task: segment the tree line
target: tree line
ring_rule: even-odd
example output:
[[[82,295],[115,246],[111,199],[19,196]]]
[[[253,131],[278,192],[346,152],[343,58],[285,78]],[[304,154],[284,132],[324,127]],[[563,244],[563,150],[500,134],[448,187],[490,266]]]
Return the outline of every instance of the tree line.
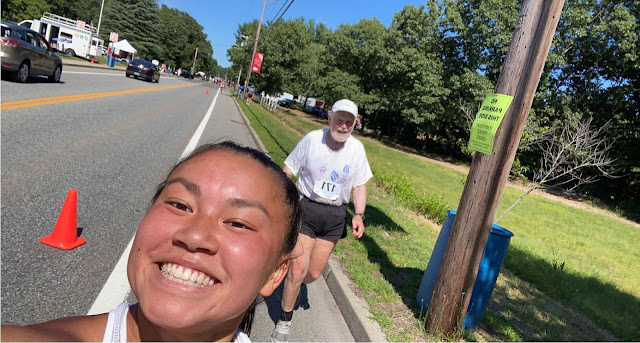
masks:
[[[150,60],[155,59],[173,68],[181,68],[189,70],[193,65],[196,48],[198,55],[195,65],[195,71],[202,71],[211,75],[218,75],[222,69],[213,57],[213,49],[201,25],[187,13],[164,5],[159,7],[156,0],[107,0],[104,5],[99,35],[108,45],[110,31],[119,33],[119,40],[126,39],[138,51],[137,56]],[[18,21],[29,19],[39,19],[45,11],[76,20],[82,20],[97,27],[100,13],[101,0],[5,0],[1,3],[2,19]]]
[[[518,17],[521,2],[494,0],[430,0],[420,7],[408,6],[395,14],[391,26],[385,27],[378,19],[361,19],[356,25],[342,24],[334,30],[312,20],[300,18],[263,24],[257,50],[265,54],[261,74],[252,74],[251,83],[269,95],[284,92],[323,99],[329,104],[346,96],[357,102],[365,119],[365,126],[376,134],[411,148],[470,160],[471,153],[467,148],[471,122],[485,94],[494,90]],[[523,175],[544,175],[545,151],[540,142],[560,141],[568,126],[583,129],[586,121],[601,136],[595,137],[614,163],[603,170],[598,166],[588,166],[580,171],[578,180],[558,180],[564,190],[574,189],[580,194],[598,198],[627,215],[638,217],[640,186],[640,2],[631,0],[566,0],[549,55],[534,101],[514,166]],[[240,73],[243,81],[249,62],[258,21],[240,24],[236,33],[236,45],[226,52],[233,65],[230,71],[234,78]],[[568,147],[570,159],[577,165],[584,152],[574,147]],[[598,181],[575,187],[582,180]]]

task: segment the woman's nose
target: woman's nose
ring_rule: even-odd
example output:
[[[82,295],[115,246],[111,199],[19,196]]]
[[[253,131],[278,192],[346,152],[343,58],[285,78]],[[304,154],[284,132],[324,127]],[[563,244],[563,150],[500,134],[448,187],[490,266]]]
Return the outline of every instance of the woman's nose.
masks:
[[[210,254],[217,252],[218,246],[217,236],[215,232],[215,222],[214,222],[200,218],[194,218],[174,233],[173,240],[174,244],[182,247],[192,252],[200,252]]]

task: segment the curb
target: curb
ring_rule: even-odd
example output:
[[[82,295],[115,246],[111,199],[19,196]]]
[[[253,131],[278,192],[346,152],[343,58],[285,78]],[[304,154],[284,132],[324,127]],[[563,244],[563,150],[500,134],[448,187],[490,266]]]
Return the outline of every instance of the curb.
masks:
[[[238,110],[241,114],[244,122],[245,124],[249,129],[256,146],[258,146],[261,151],[268,155],[269,155],[267,150],[263,143],[259,138],[259,137],[253,128],[250,124],[250,122],[240,107],[233,94],[229,95],[232,97],[235,104]]]
[[[113,67],[109,67],[105,65],[101,64],[95,64],[97,63],[92,64],[89,62],[73,60],[66,59],[62,59],[63,68],[65,66],[75,66],[79,67],[96,68],[100,69],[117,70],[121,70],[123,71],[127,69],[123,66]]]
[[[355,294],[352,287],[355,287],[349,278],[343,271],[344,269],[337,257],[332,254],[329,259],[322,274],[335,301],[356,342],[387,342],[386,337],[378,323],[370,318],[374,316],[369,312],[369,307],[366,301]],[[242,116],[245,123],[249,128],[254,140],[261,150],[268,155],[268,151],[246,117],[235,98],[233,100]]]
[[[369,310],[369,306],[365,300],[358,296],[353,292],[352,287],[355,287],[350,279],[345,275],[342,265],[336,256],[332,254],[323,272],[323,275],[330,290],[356,342],[387,342],[386,337],[381,328],[378,322],[371,319],[372,315]]]

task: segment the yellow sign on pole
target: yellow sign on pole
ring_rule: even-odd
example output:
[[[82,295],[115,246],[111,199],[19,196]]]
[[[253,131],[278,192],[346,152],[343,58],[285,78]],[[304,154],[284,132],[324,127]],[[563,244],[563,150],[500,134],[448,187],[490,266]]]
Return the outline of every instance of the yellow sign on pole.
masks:
[[[494,136],[513,98],[512,96],[502,94],[488,93],[485,98],[472,125],[468,149],[487,154],[491,154],[493,145]]]

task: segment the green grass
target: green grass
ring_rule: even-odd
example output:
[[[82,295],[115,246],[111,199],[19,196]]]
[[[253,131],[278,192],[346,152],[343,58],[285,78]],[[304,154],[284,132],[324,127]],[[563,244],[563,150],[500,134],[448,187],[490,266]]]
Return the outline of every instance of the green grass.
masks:
[[[483,324],[492,335],[488,340],[610,340],[606,336],[591,334],[589,330],[577,330],[586,323],[577,319],[567,307],[577,311],[623,340],[640,340],[640,228],[624,222],[531,194],[501,220],[500,224],[514,233],[504,266],[515,275],[501,276],[493,297],[503,299],[499,304],[510,309],[507,314],[491,309]],[[415,295],[439,230],[438,226],[425,221],[403,201],[402,197],[377,186],[370,182],[367,210],[367,231],[363,239],[355,240],[350,236],[337,245],[336,252],[371,306],[373,315],[381,324],[391,341],[430,340],[421,330],[419,322],[421,315],[415,307]],[[416,196],[437,199],[449,208],[456,209],[466,178],[465,174],[420,158],[399,152],[373,140],[362,138],[372,167],[384,173],[400,176],[412,185]],[[302,135],[313,129],[324,127],[322,122],[314,122],[286,113],[273,114],[254,104],[248,106],[240,104],[274,160],[281,165]],[[506,295],[514,291],[513,287],[523,288],[528,282],[538,291],[514,304]],[[518,198],[522,191],[506,186],[498,214]],[[400,304],[414,312],[412,318],[400,318],[393,309]],[[400,330],[397,325],[405,324],[408,328]],[[556,301],[565,306],[551,306]],[[501,282],[512,286],[500,287]]]
[[[87,62],[88,60],[79,57],[75,57],[69,56],[58,51],[57,55],[61,57],[64,60],[72,60],[83,61]],[[102,56],[99,56],[95,57],[94,62],[99,64],[106,65],[107,65],[107,57]],[[115,64],[118,65],[118,63]]]

